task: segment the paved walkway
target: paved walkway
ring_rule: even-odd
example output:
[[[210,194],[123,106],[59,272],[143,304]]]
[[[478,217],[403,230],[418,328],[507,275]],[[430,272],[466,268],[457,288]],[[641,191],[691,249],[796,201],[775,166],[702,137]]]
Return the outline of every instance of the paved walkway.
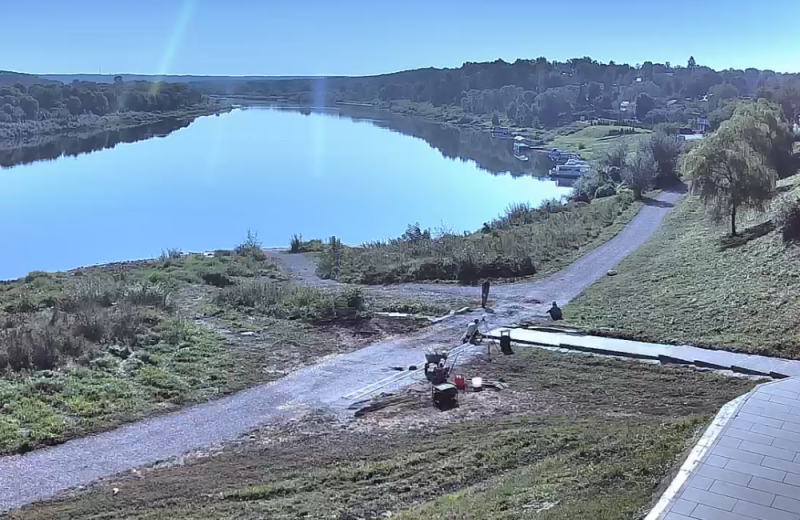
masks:
[[[467,322],[477,317],[473,314],[455,317],[410,336],[383,341],[355,352],[327,359],[273,383],[253,388],[222,399],[128,425],[109,432],[71,441],[61,445],[21,455],[0,458],[0,512],[54,496],[63,491],[140,466],[177,456],[208,445],[232,440],[261,425],[292,416],[297,409],[320,408],[331,410],[343,410],[354,401],[409,382],[416,376],[411,373],[398,374],[387,367],[396,366],[421,365],[423,351],[430,346],[452,346],[453,339],[460,337]],[[486,315],[486,327],[511,326],[524,319],[543,315],[547,305],[538,303],[556,300],[561,304],[566,304],[649,238],[680,195],[664,191],[654,203],[646,205],[623,230],[611,240],[583,256],[564,270],[539,281],[499,286],[491,292],[496,300],[495,313]],[[409,294],[419,295],[420,291],[476,294],[476,289],[450,286],[428,286],[408,285]]]
[[[759,386],[747,395],[734,401],[720,414],[692,452],[673,483],[646,520],[800,520],[800,379],[792,378]]]

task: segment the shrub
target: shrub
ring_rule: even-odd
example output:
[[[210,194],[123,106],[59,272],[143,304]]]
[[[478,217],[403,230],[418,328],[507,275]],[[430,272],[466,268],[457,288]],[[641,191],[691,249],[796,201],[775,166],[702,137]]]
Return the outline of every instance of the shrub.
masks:
[[[124,300],[134,305],[146,306],[150,306],[167,309],[171,307],[171,291],[163,285],[144,282],[135,282],[127,284],[122,284],[119,291]]]
[[[338,280],[340,277],[342,264],[344,260],[344,249],[340,239],[332,235],[329,240],[328,246],[321,255],[317,266],[317,274],[322,278]]]
[[[800,241],[800,200],[784,200],[776,213],[776,224],[781,228],[782,238],[785,243]]]
[[[26,283],[30,283],[39,278],[46,278],[49,276],[48,273],[41,271],[31,271],[26,275],[25,280]]]
[[[263,250],[262,243],[259,241],[257,233],[253,232],[248,228],[246,239],[234,248],[234,253],[239,256],[251,258],[258,261],[262,261],[266,259],[266,255]]]
[[[227,274],[216,271],[204,273],[200,276],[205,283],[216,287],[223,288],[234,284],[233,280],[229,278]]]
[[[30,368],[30,342],[26,340],[25,335],[20,329],[14,329],[0,333],[0,340],[5,346],[5,350],[8,362],[8,366],[14,371],[19,371]]]
[[[290,244],[290,253],[300,253],[302,248],[303,241],[302,240],[302,235],[294,234],[291,239]]]
[[[636,152],[627,158],[625,166],[622,171],[622,177],[623,181],[634,193],[635,198],[640,199],[642,196],[642,192],[652,187],[655,178],[657,174],[657,164],[648,146],[644,145],[639,147]]]

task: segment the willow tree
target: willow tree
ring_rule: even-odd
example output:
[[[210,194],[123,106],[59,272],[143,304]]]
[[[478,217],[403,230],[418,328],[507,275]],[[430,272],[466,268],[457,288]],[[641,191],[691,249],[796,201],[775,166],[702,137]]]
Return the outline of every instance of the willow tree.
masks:
[[[765,134],[769,132],[768,126],[751,114],[739,113],[724,123],[719,130],[702,141],[684,159],[684,171],[691,184],[692,192],[698,195],[708,209],[715,220],[720,221],[729,215],[731,235],[736,236],[736,220],[738,208],[745,208],[764,211],[774,191],[777,179],[777,174],[764,150],[754,144]]]

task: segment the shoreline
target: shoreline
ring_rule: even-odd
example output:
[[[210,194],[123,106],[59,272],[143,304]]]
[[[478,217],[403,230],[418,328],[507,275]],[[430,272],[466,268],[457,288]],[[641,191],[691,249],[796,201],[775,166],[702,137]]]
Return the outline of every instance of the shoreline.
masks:
[[[123,112],[111,115],[100,116],[86,115],[78,116],[75,120],[41,121],[28,121],[21,123],[8,123],[0,124],[0,151],[9,151],[42,146],[66,137],[76,137],[87,138],[103,132],[123,130],[161,123],[170,120],[180,122],[204,116],[215,115],[233,111],[233,106],[214,103],[207,103],[191,108],[177,111],[161,112]],[[4,132],[17,134],[12,137],[3,137]],[[45,128],[37,128],[39,123],[44,123]]]

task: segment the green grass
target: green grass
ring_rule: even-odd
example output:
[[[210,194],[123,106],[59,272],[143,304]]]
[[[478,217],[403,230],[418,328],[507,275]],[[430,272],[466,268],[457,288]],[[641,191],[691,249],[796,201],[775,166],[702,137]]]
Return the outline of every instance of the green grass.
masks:
[[[484,278],[512,278],[553,272],[565,266],[581,255],[611,238],[637,213],[642,203],[634,202],[629,193],[596,200],[589,204],[580,203],[563,205],[549,201],[536,210],[524,204],[509,208],[505,216],[497,219],[485,229],[470,235],[446,234],[436,237],[413,226],[399,239],[352,248],[335,249],[328,246],[321,255],[318,271],[319,276],[350,282],[370,284],[394,283],[427,280],[447,280],[471,282]]]
[[[505,378],[511,387],[501,394],[463,395],[463,414],[448,417],[431,409],[426,391],[422,401],[404,409],[385,409],[387,424],[365,417],[351,429],[321,420],[268,429],[255,435],[256,440],[172,467],[143,473],[144,477],[105,482],[88,492],[38,504],[12,514],[11,518],[33,520],[86,517],[167,519],[172,518],[269,518],[277,520],[299,518],[379,518],[388,511],[400,519],[514,519],[519,518],[624,520],[638,518],[650,506],[670,474],[710,418],[722,404],[752,388],[754,381],[625,361],[521,349],[513,356],[463,365],[463,373]]]
[[[0,454],[23,451],[59,442],[190,403],[202,401],[274,378],[292,366],[340,350],[340,344],[305,322],[335,319],[340,308],[350,306],[362,311],[363,299],[360,293],[325,294],[315,289],[295,288],[283,281],[279,269],[266,257],[253,236],[233,252],[219,251],[212,257],[167,251],[158,259],[88,268],[65,273],[32,272],[20,280],[0,283]],[[269,344],[253,348],[233,348],[220,336],[188,320],[207,307],[213,307],[219,326],[238,329],[237,323],[250,323],[248,314],[263,311],[257,329],[269,331]],[[242,301],[241,297],[254,295],[267,300]]]
[[[800,314],[800,248],[783,244],[780,229],[773,229],[772,214],[782,199],[799,197],[798,176],[781,181],[784,188],[792,191],[779,194],[770,213],[745,215],[738,223],[742,236],[737,242],[725,238],[730,224],[715,225],[708,220],[702,207],[694,197],[686,197],[666,219],[657,233],[641,248],[621,263],[617,275],[599,281],[565,309],[565,316],[571,324],[606,333],[649,341],[692,344],[706,347],[800,359],[800,329],[797,318]]]
[[[170,335],[169,328],[177,326],[167,319],[156,330],[163,338],[138,346],[132,354],[115,355],[109,352],[100,353],[85,365],[70,364],[53,371],[25,371],[18,373],[7,372],[0,380],[0,402],[4,403],[0,416],[0,454],[22,451],[62,441],[186,403],[199,401],[242,387],[232,360],[216,336],[188,324],[178,325],[185,328],[182,336]]]
[[[547,146],[578,153],[586,160],[592,161],[599,160],[608,148],[620,142],[626,142],[631,146],[644,136],[649,135],[651,131],[635,128],[635,134],[619,136],[610,136],[609,132],[621,130],[621,128],[630,129],[630,127],[622,127],[606,125],[596,125],[594,126],[587,126],[576,132],[566,135],[561,135],[548,142]]]

